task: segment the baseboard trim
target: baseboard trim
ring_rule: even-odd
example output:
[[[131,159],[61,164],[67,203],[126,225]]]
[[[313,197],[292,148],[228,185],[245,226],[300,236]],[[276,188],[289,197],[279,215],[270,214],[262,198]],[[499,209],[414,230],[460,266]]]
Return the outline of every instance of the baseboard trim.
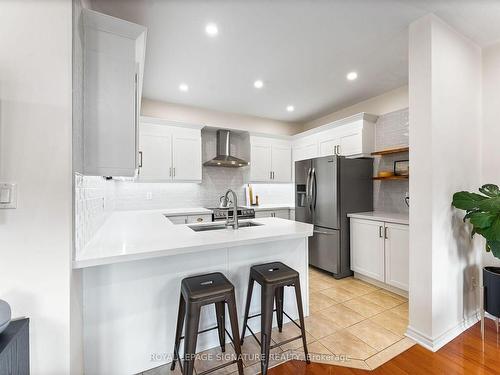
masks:
[[[422,346],[431,351],[435,352],[441,348],[446,344],[451,341],[463,332],[481,320],[479,318],[479,313],[475,313],[468,318],[466,318],[454,327],[434,339],[420,332],[413,327],[409,326],[405,335],[415,341]]]

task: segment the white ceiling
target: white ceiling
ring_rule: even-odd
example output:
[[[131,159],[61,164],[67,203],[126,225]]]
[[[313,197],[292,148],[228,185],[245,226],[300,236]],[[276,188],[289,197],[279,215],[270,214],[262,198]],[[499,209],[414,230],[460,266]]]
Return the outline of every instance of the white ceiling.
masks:
[[[500,0],[492,0],[252,0],[176,0],[92,0],[91,5],[95,10],[144,25],[148,28],[148,34],[143,96],[152,99],[287,121],[307,121],[406,84],[407,76],[408,24],[426,14],[433,12],[483,47],[500,40]],[[203,31],[208,22],[216,22],[220,34],[212,39]],[[353,70],[358,72],[359,78],[352,82],[346,81],[346,74]],[[253,88],[255,79],[263,79],[265,87],[260,90]],[[181,92],[178,88],[181,82],[189,84],[189,92]],[[294,105],[295,111],[290,113],[285,110],[288,104]]]

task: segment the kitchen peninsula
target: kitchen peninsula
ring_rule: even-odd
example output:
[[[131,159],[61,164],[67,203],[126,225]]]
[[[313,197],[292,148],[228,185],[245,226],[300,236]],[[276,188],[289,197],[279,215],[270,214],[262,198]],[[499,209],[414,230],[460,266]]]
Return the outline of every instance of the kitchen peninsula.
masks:
[[[312,235],[312,225],[276,218],[258,218],[249,221],[261,225],[242,228],[196,231],[186,224],[175,225],[165,215],[167,210],[113,212],[81,253],[76,256],[72,267],[83,270],[83,310],[85,367],[89,373],[138,373],[169,362],[173,343],[181,280],[186,276],[217,271],[223,272],[235,286],[241,328],[250,266],[255,264],[273,261],[282,261],[298,271],[301,277],[305,312],[308,316],[308,237]],[[198,336],[198,351],[217,346],[218,340],[216,330]],[[215,326],[215,312],[208,308],[202,311],[200,330]],[[289,290],[285,296],[285,309],[295,319],[296,313],[293,291]],[[259,313],[260,289],[255,286],[251,313]],[[260,331],[259,319],[252,322],[254,331]],[[202,223],[193,226],[214,225]]]

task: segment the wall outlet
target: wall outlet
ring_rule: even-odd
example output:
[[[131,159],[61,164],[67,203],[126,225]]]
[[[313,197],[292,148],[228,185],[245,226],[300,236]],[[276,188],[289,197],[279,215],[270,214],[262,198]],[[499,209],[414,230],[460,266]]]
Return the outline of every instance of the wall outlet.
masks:
[[[153,196],[152,192],[147,192],[146,195],[146,200],[152,200],[153,198]]]
[[[478,280],[476,276],[472,276],[471,281],[472,289],[476,289],[479,285]]]
[[[0,183],[0,209],[13,209],[17,208],[17,185],[9,183]]]

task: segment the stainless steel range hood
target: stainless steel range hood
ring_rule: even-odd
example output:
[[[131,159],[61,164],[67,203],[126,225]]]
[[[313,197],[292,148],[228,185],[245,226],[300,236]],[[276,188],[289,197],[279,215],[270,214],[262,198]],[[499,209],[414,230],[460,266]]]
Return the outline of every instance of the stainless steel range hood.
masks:
[[[217,155],[212,159],[204,163],[205,166],[226,167],[234,167],[234,168],[246,166],[250,163],[246,161],[230,155],[230,134],[231,134],[229,130],[217,130],[216,149]]]

